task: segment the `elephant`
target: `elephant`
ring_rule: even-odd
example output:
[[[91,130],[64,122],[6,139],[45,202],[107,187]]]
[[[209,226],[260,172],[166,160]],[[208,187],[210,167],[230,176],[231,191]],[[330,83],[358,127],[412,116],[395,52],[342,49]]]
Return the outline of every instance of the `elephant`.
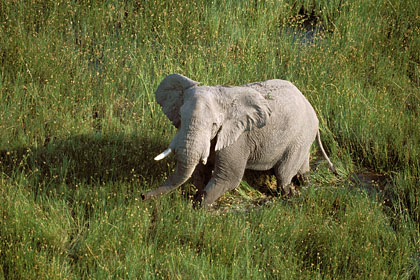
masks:
[[[334,166],[328,157],[321,143],[318,118],[312,106],[300,91],[289,81],[277,79],[251,83],[240,86],[199,86],[200,83],[179,74],[170,74],[161,81],[155,93],[156,102],[162,107],[163,112],[178,130],[167,150],[154,158],[159,161],[172,152],[175,154],[176,164],[173,172],[161,186],[142,195],[143,200],[167,193],[175,189],[192,177],[192,182],[198,189],[194,199],[204,207],[210,206],[226,192],[236,188],[240,183],[246,169],[255,170],[274,170],[277,182],[277,189],[285,196],[293,194],[292,178],[297,175],[306,176],[310,170],[309,159],[311,146],[316,138],[319,147],[331,170],[336,173]]]

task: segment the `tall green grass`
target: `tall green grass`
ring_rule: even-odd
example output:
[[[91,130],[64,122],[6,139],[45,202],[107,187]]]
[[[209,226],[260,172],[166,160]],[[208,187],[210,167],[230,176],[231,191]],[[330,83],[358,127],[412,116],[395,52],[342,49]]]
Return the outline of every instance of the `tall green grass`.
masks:
[[[96,279],[119,278],[138,279],[177,278],[191,279],[260,278],[300,279],[420,279],[420,128],[419,115],[420,93],[420,4],[416,1],[193,1],[31,1],[0,1],[0,279]],[[174,160],[155,163],[152,157],[167,146],[175,131],[154,100],[153,92],[163,77],[176,71],[205,84],[239,84],[275,78],[286,79],[297,85],[314,106],[320,119],[323,141],[341,176],[334,177],[322,162],[315,164],[311,175],[313,184],[299,196],[285,200],[273,198],[266,203],[259,183],[251,184],[257,191],[244,182],[240,190],[223,196],[217,208],[210,211],[193,208],[189,198],[191,191],[188,184],[174,193],[147,203],[141,201],[141,192],[158,186],[171,171]],[[357,174],[370,172],[385,179],[379,184],[357,180]],[[304,39],[305,31],[315,27],[316,38]]]

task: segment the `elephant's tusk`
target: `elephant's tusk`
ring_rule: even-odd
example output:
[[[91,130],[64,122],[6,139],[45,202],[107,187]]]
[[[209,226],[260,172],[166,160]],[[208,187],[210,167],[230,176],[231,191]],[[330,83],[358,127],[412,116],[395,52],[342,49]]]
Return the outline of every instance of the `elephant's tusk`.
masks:
[[[153,159],[157,161],[161,160],[167,156],[172,152],[171,148],[169,148],[167,149],[160,154]]]
[[[202,161],[203,165],[206,165],[207,161],[207,157],[203,158]]]

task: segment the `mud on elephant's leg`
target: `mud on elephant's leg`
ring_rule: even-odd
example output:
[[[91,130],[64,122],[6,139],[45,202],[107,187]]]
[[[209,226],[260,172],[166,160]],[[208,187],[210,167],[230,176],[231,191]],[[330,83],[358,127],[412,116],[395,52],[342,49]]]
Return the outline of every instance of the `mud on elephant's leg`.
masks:
[[[290,197],[294,196],[297,192],[296,188],[293,183],[289,183],[288,185],[282,186],[284,185],[278,186],[278,190],[280,190],[281,196],[287,198],[285,197]]]

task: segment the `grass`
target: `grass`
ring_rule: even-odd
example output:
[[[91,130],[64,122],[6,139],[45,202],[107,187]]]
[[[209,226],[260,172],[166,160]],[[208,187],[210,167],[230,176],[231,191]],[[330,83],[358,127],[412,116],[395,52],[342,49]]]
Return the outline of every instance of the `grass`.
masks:
[[[0,279],[153,279],[168,278],[191,279],[263,279],[420,279],[420,115],[420,4],[415,0],[335,1],[171,1],[31,1],[0,1]],[[167,147],[175,131],[154,100],[153,92],[163,77],[176,71],[205,84],[241,84],[275,78],[291,80],[307,96],[319,115],[323,142],[341,175],[333,176],[313,148],[312,184],[297,197],[282,199],[265,194],[272,183],[272,177],[245,179],[238,190],[225,195],[214,210],[193,209],[189,196],[192,190],[188,184],[171,194],[146,203],[141,201],[141,192],[157,187],[173,169],[173,158],[156,164],[152,158]],[[315,24],[319,31],[316,38],[305,40],[300,30],[310,30]]]

